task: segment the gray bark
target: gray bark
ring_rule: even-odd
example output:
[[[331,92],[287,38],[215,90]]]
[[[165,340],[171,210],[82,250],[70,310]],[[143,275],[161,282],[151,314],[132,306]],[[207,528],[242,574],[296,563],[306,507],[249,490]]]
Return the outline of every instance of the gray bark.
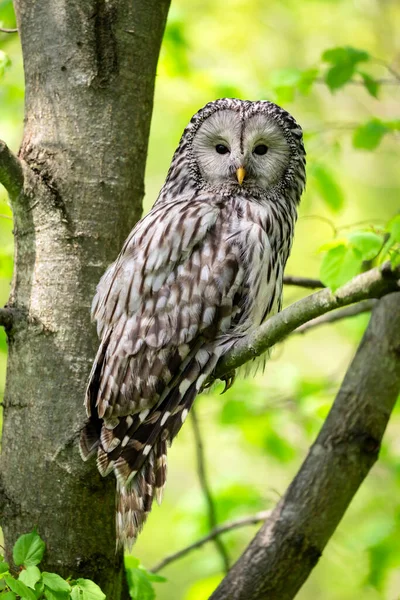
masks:
[[[26,85],[25,127],[19,163],[0,147],[0,180],[11,193],[15,223],[15,270],[9,306],[18,317],[9,328],[9,354],[4,409],[0,510],[7,552],[19,535],[36,527],[47,543],[46,569],[68,576],[85,576],[97,581],[109,599],[118,600],[123,594],[123,554],[115,552],[114,507],[115,479],[101,479],[94,462],[82,463],[78,451],[77,439],[84,420],[83,400],[86,381],[98,342],[89,314],[95,286],[108,264],[116,257],[129,230],[141,214],[143,181],[157,60],[170,0],[67,0],[16,0],[15,7],[23,51]]]
[[[270,517],[209,600],[292,600],[308,577],[359,487],[378,457],[382,437],[400,390],[400,292],[386,295],[374,309],[370,323],[341,387],[329,415],[299,472]]]

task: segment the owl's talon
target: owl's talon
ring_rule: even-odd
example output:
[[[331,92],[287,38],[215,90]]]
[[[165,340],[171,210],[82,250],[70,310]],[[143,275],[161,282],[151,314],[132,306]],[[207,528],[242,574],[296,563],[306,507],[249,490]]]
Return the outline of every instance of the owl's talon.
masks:
[[[231,372],[233,373],[230,373],[221,379],[225,382],[225,386],[223,390],[220,395],[222,395],[231,388],[235,380],[236,376],[235,371]]]

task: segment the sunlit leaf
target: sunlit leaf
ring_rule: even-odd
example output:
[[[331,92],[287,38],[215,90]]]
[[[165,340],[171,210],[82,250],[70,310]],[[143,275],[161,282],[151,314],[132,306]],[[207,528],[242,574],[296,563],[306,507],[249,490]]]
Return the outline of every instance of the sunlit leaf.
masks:
[[[151,582],[145,571],[139,568],[135,568],[133,569],[127,569],[127,576],[129,589],[132,600],[154,600],[156,596],[155,591]]]
[[[41,573],[37,566],[31,565],[25,569],[20,572],[19,576],[19,580],[29,587],[34,590],[35,588],[35,584],[39,581],[41,577]]]
[[[22,565],[27,566],[40,564],[45,550],[45,544],[36,531],[31,532],[33,533],[25,534],[19,537],[14,546],[13,551],[13,558],[16,565]]]
[[[311,171],[315,179],[315,186],[321,196],[327,205],[335,212],[339,211],[344,206],[344,196],[342,190],[337,182],[337,180],[328,168],[318,163],[314,165]]]
[[[349,235],[348,238],[351,245],[359,254],[360,258],[364,261],[372,260],[376,257],[382,248],[383,244],[383,237],[375,233],[371,232],[356,232]]]
[[[353,138],[353,146],[356,148],[368,150],[373,150],[378,147],[383,137],[389,130],[388,125],[377,119],[373,119],[360,126],[354,131]]]
[[[362,264],[362,259],[356,254],[351,246],[346,246],[342,245],[328,251],[324,257],[321,266],[320,273],[320,277],[324,284],[331,288],[332,292],[351,279],[360,272]]]
[[[367,90],[370,94],[372,96],[376,98],[378,97],[380,86],[379,82],[368,74],[363,72],[359,72],[363,80],[364,85]]]
[[[57,574],[53,573],[43,572],[42,575],[43,579],[43,583],[49,588],[54,591],[63,592],[68,592],[72,589],[68,582],[63,579],[62,577]]]
[[[8,587],[19,596],[20,596],[22,600],[36,600],[36,596],[34,592],[23,583],[22,581],[14,579],[11,575],[6,575],[4,579]]]
[[[11,61],[9,57],[4,51],[0,50],[0,78],[3,77],[6,71],[11,65]]]
[[[91,580],[81,578],[76,580],[71,592],[71,596],[72,600],[105,600],[106,597],[99,586]]]
[[[0,576],[3,572],[4,573],[9,571],[9,564],[6,562],[2,562],[4,561],[0,562]]]
[[[343,64],[339,64],[332,67],[326,72],[325,77],[325,81],[332,92],[339,89],[352,79],[355,70],[354,65],[345,63]]]
[[[57,592],[48,588],[45,587],[44,591],[44,595],[46,599],[47,600],[69,600],[71,597],[70,593],[66,592]],[[82,598],[82,596],[78,596],[78,598]],[[75,593],[79,593],[79,591]]]
[[[367,61],[370,57],[366,51],[357,49],[350,47],[338,47],[325,51],[322,55],[322,60],[332,65],[332,67],[325,73],[325,80],[332,92],[344,86],[347,82],[351,80],[355,71],[355,68],[358,63]]]
[[[0,596],[0,600],[14,600],[17,598],[16,594],[12,591],[7,591],[9,592],[2,593]]]
[[[345,63],[355,65],[360,62],[364,62],[370,60],[370,55],[364,50],[357,49],[349,46],[344,47],[338,47],[327,50],[323,52],[322,56],[322,60],[329,63],[334,64],[343,64]]]

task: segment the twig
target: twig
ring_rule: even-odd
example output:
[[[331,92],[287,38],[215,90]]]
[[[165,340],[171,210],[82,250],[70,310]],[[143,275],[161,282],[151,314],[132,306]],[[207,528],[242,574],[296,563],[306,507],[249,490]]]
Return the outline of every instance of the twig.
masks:
[[[373,312],[369,325],[328,416],[305,461],[283,497],[248,547],[209,600],[292,600],[308,577],[358,489],[378,457],[381,441],[400,389],[399,349],[400,345],[400,292],[388,295],[379,302]]]
[[[19,32],[17,28],[11,28],[13,29],[8,28],[4,28],[0,27],[0,31],[1,33],[5,33],[10,34]]]
[[[377,299],[368,299],[353,305],[348,306],[326,314],[311,320],[297,328],[293,333],[302,334],[318,326],[330,323],[333,323],[337,321],[371,311],[377,303]]]
[[[198,475],[200,483],[207,505],[209,525],[211,531],[218,527],[215,506],[210,487],[208,483],[207,478],[204,455],[204,449],[199,425],[196,410],[192,406],[191,413],[191,419],[195,441],[196,450]],[[228,553],[223,543],[216,534],[214,537],[214,542],[223,562],[225,574],[229,571],[230,565]]]
[[[149,570],[154,573],[157,573],[171,563],[181,558],[196,549],[213,540],[218,536],[226,532],[249,525],[257,524],[267,519],[270,515],[272,511],[261,511],[253,515],[239,518],[234,520],[228,521],[214,528],[206,535],[189,545],[174,553],[167,556],[153,567]]]
[[[325,288],[324,284],[319,280],[317,279],[301,277],[288,275],[284,275],[283,282],[285,285],[289,285],[312,289]]]
[[[11,198],[16,198],[23,189],[24,179],[22,164],[18,157],[14,155],[4,142],[0,140],[0,183],[6,188]]]
[[[7,329],[11,329],[12,325],[13,325],[14,319],[13,311],[11,309],[4,307],[6,308],[0,308],[0,326],[4,327],[7,331]]]
[[[338,308],[359,302],[366,299],[379,298],[389,293],[400,289],[400,266],[391,272],[389,262],[359,275],[333,293],[327,288],[314,293],[294,303],[269,319],[254,332],[238,339],[234,347],[220,360],[214,373],[212,379],[220,378],[247,362],[261,355],[268,349],[283,339],[300,326],[313,319]]]

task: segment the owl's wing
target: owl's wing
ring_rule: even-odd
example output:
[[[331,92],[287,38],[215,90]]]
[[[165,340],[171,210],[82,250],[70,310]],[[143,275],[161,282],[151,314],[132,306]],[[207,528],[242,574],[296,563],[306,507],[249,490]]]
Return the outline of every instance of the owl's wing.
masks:
[[[236,294],[242,283],[243,274],[238,247],[224,240],[225,222],[223,216],[223,203],[217,203],[206,196],[195,199],[157,206],[136,226],[117,260],[108,270],[99,284],[93,310],[102,340],[92,371],[86,401],[88,415],[105,421],[100,434],[102,449],[114,460],[121,453],[123,446],[140,426],[142,443],[147,445],[156,439],[157,420],[160,416],[159,409],[170,414],[178,405],[185,392],[185,386],[190,386],[199,376],[193,399],[217,358],[204,349],[208,340],[227,331],[238,308]],[[162,416],[157,425],[166,425]],[[170,439],[175,428],[170,424]],[[152,427],[146,431],[145,423]]]

